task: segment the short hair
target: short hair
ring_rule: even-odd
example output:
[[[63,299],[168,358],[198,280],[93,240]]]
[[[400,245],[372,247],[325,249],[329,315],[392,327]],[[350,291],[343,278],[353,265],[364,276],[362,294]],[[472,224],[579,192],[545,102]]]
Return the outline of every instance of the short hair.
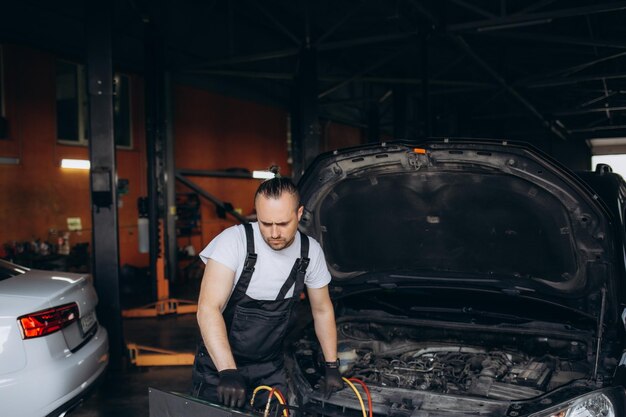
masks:
[[[258,196],[274,199],[278,199],[283,193],[288,193],[294,196],[299,207],[300,204],[300,196],[296,186],[289,178],[283,177],[275,177],[262,182],[255,193],[255,201]]]

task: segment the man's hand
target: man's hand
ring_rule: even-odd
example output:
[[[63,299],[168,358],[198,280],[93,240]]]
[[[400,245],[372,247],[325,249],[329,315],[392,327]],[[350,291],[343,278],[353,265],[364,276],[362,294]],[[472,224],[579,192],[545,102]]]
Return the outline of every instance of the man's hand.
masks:
[[[333,392],[339,390],[343,388],[343,383],[342,378],[336,363],[332,362],[330,363],[326,363],[325,368],[325,381],[323,387],[323,393],[325,398],[328,399]]]
[[[219,372],[220,379],[217,388],[218,401],[229,407],[236,407],[240,408],[244,405],[246,398],[246,384],[244,379],[237,369],[227,369]]]

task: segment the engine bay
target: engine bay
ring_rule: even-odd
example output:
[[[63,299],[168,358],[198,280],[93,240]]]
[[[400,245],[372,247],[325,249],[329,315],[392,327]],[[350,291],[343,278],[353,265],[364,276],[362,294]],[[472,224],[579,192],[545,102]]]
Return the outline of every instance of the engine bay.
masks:
[[[375,402],[389,405],[412,397],[406,393],[425,394],[431,394],[487,400],[513,401],[534,398],[576,380],[587,378],[591,372],[589,346],[583,341],[563,338],[515,334],[514,332],[479,332],[458,328],[417,327],[387,320],[380,322],[360,317],[338,319],[338,352],[341,374],[347,378],[358,378],[370,387]],[[315,392],[323,381],[322,355],[313,331],[309,330],[292,345],[292,353],[298,370]],[[337,401],[350,396],[350,390],[345,389],[336,394]],[[397,399],[401,391],[403,400]]]

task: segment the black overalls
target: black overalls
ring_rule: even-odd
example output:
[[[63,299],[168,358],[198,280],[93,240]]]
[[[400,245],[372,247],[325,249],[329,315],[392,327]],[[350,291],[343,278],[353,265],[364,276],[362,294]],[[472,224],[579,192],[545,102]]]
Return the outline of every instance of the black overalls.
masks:
[[[287,396],[287,390],[283,364],[282,343],[289,326],[291,312],[304,288],[305,273],[309,263],[308,253],[309,249],[308,237],[301,232],[301,254],[294,264],[290,274],[281,288],[275,300],[256,300],[246,295],[254,270],[257,257],[255,252],[252,225],[244,224],[247,243],[247,255],[242,273],[223,313],[230,345],[238,370],[245,378],[250,391],[260,385],[267,385],[278,388]],[[192,372],[193,390],[192,394],[212,402],[217,402],[216,386],[219,382],[218,373],[203,343],[199,343]],[[295,284],[293,296],[289,298],[284,297]]]

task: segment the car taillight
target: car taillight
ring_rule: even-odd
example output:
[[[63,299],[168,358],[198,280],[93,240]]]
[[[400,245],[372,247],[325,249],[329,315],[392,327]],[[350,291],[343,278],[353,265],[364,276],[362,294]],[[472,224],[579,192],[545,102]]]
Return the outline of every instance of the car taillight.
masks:
[[[35,338],[53,333],[66,327],[77,320],[79,315],[78,307],[76,303],[71,303],[48,309],[32,313],[19,317],[18,320],[22,328],[23,339]]]

